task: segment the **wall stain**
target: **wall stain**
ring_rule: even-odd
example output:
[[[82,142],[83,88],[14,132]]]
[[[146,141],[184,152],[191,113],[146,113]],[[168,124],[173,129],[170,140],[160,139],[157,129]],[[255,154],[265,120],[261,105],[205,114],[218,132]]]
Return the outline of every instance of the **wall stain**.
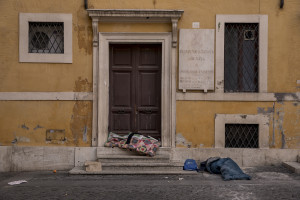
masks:
[[[285,100],[291,100],[300,101],[299,96],[295,93],[275,93],[275,97],[277,101],[281,102]]]
[[[46,132],[46,141],[51,141],[51,143],[57,141],[66,141],[65,132],[65,130],[63,129],[47,129]]]
[[[92,123],[92,103],[88,101],[76,101],[73,108],[73,113],[71,119],[70,127],[72,134],[74,143],[77,147],[79,145],[80,141],[87,142],[88,142],[88,137],[89,133],[91,136],[91,129]],[[74,92],[88,92],[92,91],[92,83],[90,83],[87,79],[83,79],[79,76],[78,79],[75,83]],[[84,134],[86,134],[86,139],[84,135]]]
[[[86,54],[91,55],[92,53],[92,34],[93,36],[92,30],[92,26],[88,26],[82,25],[74,24],[74,32],[77,32],[78,44],[79,49],[83,49],[85,53]]]
[[[241,118],[246,119],[247,117],[247,115],[241,115],[240,114]]]
[[[266,108],[262,107],[258,107],[257,109],[257,113],[260,114],[269,114],[273,113],[273,107],[268,107]]]
[[[13,144],[17,144],[19,142],[29,143],[30,142],[30,138],[25,137],[21,136],[15,136],[15,137],[14,141],[13,139],[11,143]]]
[[[43,128],[45,127],[43,127],[38,124],[34,129],[35,130]]]
[[[187,141],[181,133],[177,133],[176,136],[175,143],[177,144],[175,145],[187,147],[190,148],[192,147],[192,142]]]
[[[87,101],[76,101],[73,108],[73,114],[71,120],[70,127],[72,134],[74,144],[77,146],[83,141],[84,143],[88,142],[88,135],[91,135],[91,131],[90,133],[91,128],[92,118],[92,103]]]
[[[83,141],[86,142],[87,142],[87,133],[88,129],[87,131],[88,127],[86,125],[83,130]]]
[[[155,10],[156,8],[156,6],[157,0],[153,0],[153,5]]]
[[[280,148],[284,149],[288,147],[285,146],[287,146],[286,143],[286,137],[284,131],[281,131],[282,141],[282,147]]]
[[[21,125],[21,128],[28,130],[29,130],[29,127],[26,126],[25,123]]]
[[[224,84],[224,80],[220,81],[217,81],[217,85],[223,85]]]
[[[13,139],[15,140],[11,140],[13,141],[10,143],[15,144],[17,143],[17,138]]]
[[[29,143],[30,142],[30,138],[25,137],[21,136],[17,136],[17,140],[18,142],[22,142]]]
[[[75,85],[74,92],[91,92],[92,90],[92,83],[89,82],[87,78],[83,79],[81,78],[83,77],[78,77],[78,80],[75,81]]]
[[[272,115],[272,130],[273,128],[272,133],[272,147],[275,147],[275,102],[273,102],[273,105],[272,110],[273,108]]]
[[[287,148],[286,142],[285,138],[286,138],[285,134],[285,130],[283,128],[284,115],[285,115],[283,108],[280,109],[276,112],[277,116],[276,124],[277,124],[278,129],[279,133],[281,136],[281,148],[283,149]]]

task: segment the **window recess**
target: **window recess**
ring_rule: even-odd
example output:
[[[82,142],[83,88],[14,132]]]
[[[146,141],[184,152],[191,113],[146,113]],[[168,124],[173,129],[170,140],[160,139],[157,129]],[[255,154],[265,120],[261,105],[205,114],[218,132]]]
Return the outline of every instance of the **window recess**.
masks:
[[[258,92],[259,62],[259,27],[258,23],[225,23],[224,55],[224,92]]]
[[[72,14],[48,13],[19,13],[19,62],[28,62],[51,63],[72,63]]]
[[[225,124],[225,148],[258,148],[259,144],[259,125],[257,124]]]

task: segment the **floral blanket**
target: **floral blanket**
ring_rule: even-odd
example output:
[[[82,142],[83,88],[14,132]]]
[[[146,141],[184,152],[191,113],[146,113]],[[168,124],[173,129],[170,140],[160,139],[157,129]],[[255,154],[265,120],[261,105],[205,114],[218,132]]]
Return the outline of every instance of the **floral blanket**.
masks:
[[[155,156],[156,152],[161,145],[161,143],[157,140],[156,139],[149,136],[145,136],[135,133],[130,133],[127,135],[121,136],[117,134],[110,132],[108,138],[107,142],[103,146],[110,147],[118,147],[123,149],[127,149],[145,155],[151,156],[151,157]]]

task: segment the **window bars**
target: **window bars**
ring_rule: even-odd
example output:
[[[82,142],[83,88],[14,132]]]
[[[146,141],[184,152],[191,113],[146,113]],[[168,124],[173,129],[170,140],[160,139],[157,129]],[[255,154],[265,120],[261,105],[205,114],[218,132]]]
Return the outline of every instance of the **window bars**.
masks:
[[[259,141],[258,124],[225,124],[225,148],[258,148],[259,146]]]
[[[259,45],[259,23],[225,23],[225,29],[224,52],[224,79],[224,92],[258,92],[258,79],[259,51],[258,53]]]
[[[42,53],[59,54],[63,54],[64,52],[64,23],[62,22],[29,22],[29,53]]]

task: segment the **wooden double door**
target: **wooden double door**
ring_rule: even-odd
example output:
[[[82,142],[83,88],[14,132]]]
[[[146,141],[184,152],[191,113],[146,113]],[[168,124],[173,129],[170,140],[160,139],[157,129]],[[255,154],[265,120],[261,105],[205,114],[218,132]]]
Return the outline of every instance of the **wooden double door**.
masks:
[[[109,131],[119,134],[128,134],[128,132],[137,132],[146,136],[151,136],[158,139],[161,139],[161,77],[162,49],[161,44],[110,44],[109,65]]]

